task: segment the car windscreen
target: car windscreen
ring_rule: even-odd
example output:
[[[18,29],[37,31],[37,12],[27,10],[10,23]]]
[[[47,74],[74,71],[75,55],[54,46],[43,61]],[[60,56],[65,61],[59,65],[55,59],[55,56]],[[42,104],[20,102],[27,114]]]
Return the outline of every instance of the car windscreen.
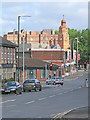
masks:
[[[29,83],[35,83],[35,80],[30,80]]]
[[[36,81],[34,80],[27,80],[23,83],[34,83]]]
[[[16,83],[14,82],[11,82],[7,83],[7,86],[16,86]]]
[[[56,78],[51,78],[54,79],[63,79],[59,77],[54,77]]]

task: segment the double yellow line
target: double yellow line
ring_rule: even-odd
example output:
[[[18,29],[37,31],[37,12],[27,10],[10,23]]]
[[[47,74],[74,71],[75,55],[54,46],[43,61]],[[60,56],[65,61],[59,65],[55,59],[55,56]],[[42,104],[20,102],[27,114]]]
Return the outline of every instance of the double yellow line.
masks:
[[[62,112],[54,116],[51,120],[57,120],[57,119],[62,117],[62,116],[66,114],[71,110],[66,110],[68,111]]]

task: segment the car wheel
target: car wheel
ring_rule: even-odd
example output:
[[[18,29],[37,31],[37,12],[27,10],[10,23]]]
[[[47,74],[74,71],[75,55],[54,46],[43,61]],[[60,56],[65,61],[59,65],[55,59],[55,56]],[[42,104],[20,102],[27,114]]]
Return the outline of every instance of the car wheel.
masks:
[[[24,92],[27,90],[23,89],[23,93]]]
[[[35,90],[37,93],[38,90],[36,86]]]
[[[63,83],[60,84],[63,86]]]
[[[20,94],[22,94],[22,90],[21,88]]]
[[[28,91],[31,92],[31,90]]]
[[[53,84],[54,85],[56,85],[55,81]]]
[[[40,87],[39,91],[41,91],[43,89]]]
[[[15,94],[19,95],[19,91],[17,90],[16,89]]]

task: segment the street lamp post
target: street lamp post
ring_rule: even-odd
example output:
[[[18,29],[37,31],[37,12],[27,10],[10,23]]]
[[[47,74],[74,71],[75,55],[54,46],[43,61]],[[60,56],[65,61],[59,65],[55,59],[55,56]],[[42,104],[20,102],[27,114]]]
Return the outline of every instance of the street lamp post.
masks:
[[[19,43],[20,31],[20,17],[32,17],[28,15],[24,15],[22,16],[18,16],[18,83],[19,81]]]
[[[19,40],[20,28],[20,16],[18,16],[18,83],[19,81]]]
[[[77,39],[77,73],[78,71],[78,37]]]
[[[76,38],[77,40],[77,73],[78,71],[78,44],[79,40],[78,42],[78,37]]]
[[[71,38],[70,40],[70,74],[71,72]]]
[[[74,59],[74,41],[73,43],[73,61]]]
[[[23,84],[24,82],[24,34],[23,36]]]

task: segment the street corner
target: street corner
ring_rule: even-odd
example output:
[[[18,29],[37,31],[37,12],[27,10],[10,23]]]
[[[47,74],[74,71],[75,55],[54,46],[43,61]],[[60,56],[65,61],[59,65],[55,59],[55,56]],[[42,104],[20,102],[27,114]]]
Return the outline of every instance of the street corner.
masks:
[[[63,112],[60,117],[60,118],[65,119],[70,119],[68,120],[75,119],[80,119],[81,120],[81,119],[85,120],[83,119],[88,120],[88,107],[87,106],[85,107],[76,108],[66,111],[66,113],[65,111],[63,115]]]

